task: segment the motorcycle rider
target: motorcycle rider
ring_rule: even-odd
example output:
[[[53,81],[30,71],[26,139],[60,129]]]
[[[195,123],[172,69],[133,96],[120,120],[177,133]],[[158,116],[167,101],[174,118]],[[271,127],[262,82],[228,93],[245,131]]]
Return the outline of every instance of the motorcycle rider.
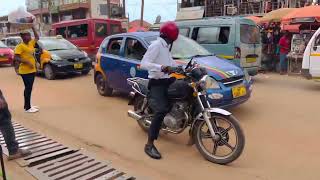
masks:
[[[147,155],[154,159],[161,159],[162,156],[155,146],[154,142],[158,137],[162,124],[164,118],[169,111],[168,92],[168,88],[170,84],[174,82],[174,79],[170,78],[169,74],[173,71],[173,67],[177,66],[171,55],[170,49],[174,41],[177,40],[179,34],[179,30],[174,22],[165,22],[160,28],[160,37],[150,45],[141,62],[141,68],[147,70],[148,70],[148,74],[149,82],[148,87],[150,91],[148,100],[151,108],[154,112],[154,116],[151,123],[148,135],[148,140],[144,150]]]

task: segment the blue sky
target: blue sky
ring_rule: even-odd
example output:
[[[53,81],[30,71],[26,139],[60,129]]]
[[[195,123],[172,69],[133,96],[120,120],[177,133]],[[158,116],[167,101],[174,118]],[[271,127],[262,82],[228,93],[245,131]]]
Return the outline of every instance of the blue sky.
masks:
[[[158,15],[162,16],[161,21],[174,20],[176,16],[177,6],[177,0],[145,0],[144,17],[144,19],[150,23],[154,23],[155,20]],[[127,4],[127,14],[129,14],[130,21],[137,19],[140,19],[141,1],[142,0],[126,0]]]
[[[173,20],[175,19],[177,8],[177,0],[145,0],[144,17],[145,20],[153,24],[155,20],[158,15],[162,16],[162,21]],[[8,14],[11,11],[19,7],[20,6],[25,6],[25,0],[0,0],[0,16]],[[127,14],[129,14],[130,21],[141,18],[140,17],[140,12],[141,0],[126,0],[127,8]]]

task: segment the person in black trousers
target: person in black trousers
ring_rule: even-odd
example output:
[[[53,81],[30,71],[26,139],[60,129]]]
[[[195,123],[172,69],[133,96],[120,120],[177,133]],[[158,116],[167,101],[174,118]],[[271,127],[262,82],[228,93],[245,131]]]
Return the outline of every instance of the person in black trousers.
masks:
[[[0,89],[0,130],[4,138],[5,143],[6,143],[9,154],[8,160],[11,160],[19,158],[30,155],[31,153],[29,150],[25,149],[20,149],[17,141],[16,141],[14,129],[12,125],[11,118],[11,114],[8,108],[8,105]]]
[[[148,135],[148,140],[145,146],[145,153],[152,158],[157,159],[163,158],[153,143],[158,138],[159,134],[162,124],[164,118],[169,111],[168,89],[170,84],[174,82],[174,79],[170,78],[169,74],[173,69],[176,65],[176,64],[172,57],[170,52],[170,48],[173,42],[178,39],[179,32],[178,28],[174,22],[167,22],[162,25],[160,29],[160,37],[150,45],[141,62],[141,68],[148,70],[148,77],[150,80],[148,85],[149,91],[150,89],[148,100],[150,106],[154,113],[150,127]]]
[[[19,62],[19,69],[18,71],[22,78],[24,83],[25,88],[24,93],[24,106],[25,112],[30,113],[34,113],[39,111],[39,108],[35,106],[31,106],[31,97],[33,85],[36,73],[36,67],[35,48],[36,44],[39,39],[39,36],[36,31],[34,27],[32,28],[35,38],[36,39],[31,39],[31,34],[30,32],[25,30],[19,33],[23,41],[15,48],[15,61]]]

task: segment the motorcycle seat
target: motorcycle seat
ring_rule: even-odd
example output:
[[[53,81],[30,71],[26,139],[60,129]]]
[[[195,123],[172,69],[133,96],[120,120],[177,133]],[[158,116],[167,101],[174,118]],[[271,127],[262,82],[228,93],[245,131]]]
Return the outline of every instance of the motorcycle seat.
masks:
[[[148,86],[149,80],[147,79],[139,79],[136,81],[139,88],[142,94],[147,95],[149,91]]]

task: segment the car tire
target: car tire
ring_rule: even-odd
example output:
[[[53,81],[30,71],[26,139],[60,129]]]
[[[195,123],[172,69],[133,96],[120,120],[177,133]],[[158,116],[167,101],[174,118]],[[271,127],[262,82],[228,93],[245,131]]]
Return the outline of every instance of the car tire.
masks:
[[[46,64],[44,68],[44,74],[46,79],[50,80],[54,80],[56,76],[56,75],[53,69],[50,64]]]
[[[97,89],[100,95],[103,96],[112,96],[113,90],[114,89],[110,88],[102,75],[103,74],[97,74],[96,79],[96,83]]]
[[[90,71],[91,70],[85,70],[80,73],[83,75],[88,75]]]

